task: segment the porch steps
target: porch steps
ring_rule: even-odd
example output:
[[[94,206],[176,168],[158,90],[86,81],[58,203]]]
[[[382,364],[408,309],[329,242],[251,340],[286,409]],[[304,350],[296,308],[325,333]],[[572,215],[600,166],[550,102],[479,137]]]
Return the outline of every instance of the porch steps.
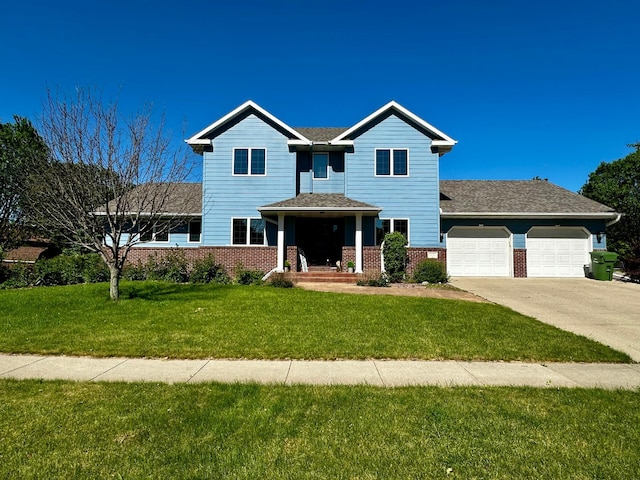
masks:
[[[292,272],[288,274],[294,282],[325,283],[336,283],[355,284],[359,277],[357,274],[333,271],[330,270],[326,271],[311,270],[308,272]]]

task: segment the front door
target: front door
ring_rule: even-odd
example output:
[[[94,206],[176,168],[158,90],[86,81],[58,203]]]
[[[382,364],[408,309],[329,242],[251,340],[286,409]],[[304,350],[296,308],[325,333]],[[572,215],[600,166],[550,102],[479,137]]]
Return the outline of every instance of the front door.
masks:
[[[341,255],[344,238],[344,218],[310,218],[298,217],[296,220],[296,245],[303,250],[306,256],[309,265],[328,265],[335,266],[336,261],[341,259]]]

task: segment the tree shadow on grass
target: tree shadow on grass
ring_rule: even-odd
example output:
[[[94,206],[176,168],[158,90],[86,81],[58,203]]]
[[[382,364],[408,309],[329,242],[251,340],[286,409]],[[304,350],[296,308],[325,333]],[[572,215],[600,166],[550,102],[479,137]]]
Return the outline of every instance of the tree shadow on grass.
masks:
[[[175,284],[169,283],[148,281],[138,282],[128,282],[121,287],[121,298],[126,299],[139,299],[151,301],[183,301],[192,299],[203,298],[211,299],[215,298],[226,297],[229,290],[228,286],[222,285],[182,284]]]

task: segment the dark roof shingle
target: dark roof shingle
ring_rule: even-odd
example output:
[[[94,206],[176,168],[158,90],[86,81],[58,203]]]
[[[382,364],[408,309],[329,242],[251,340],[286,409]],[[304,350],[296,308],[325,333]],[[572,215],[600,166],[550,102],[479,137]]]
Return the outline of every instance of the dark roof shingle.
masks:
[[[515,181],[491,180],[440,180],[440,187],[441,196],[440,205],[443,213],[518,213],[565,214],[569,213],[582,214],[614,213],[613,209],[576,193],[570,191],[544,180]]]
[[[333,139],[348,129],[344,128],[313,127],[301,127],[294,129],[308,139],[312,141],[319,142],[327,142]]]
[[[348,198],[341,194],[304,193],[295,197],[263,206],[261,209],[276,209],[280,208],[287,209],[325,209],[332,210],[347,209],[380,210],[376,206]]]

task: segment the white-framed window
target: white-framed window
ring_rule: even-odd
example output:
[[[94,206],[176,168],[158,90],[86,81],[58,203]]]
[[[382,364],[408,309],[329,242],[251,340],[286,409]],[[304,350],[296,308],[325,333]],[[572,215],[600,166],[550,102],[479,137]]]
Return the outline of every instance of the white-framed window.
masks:
[[[154,225],[152,229],[149,229],[143,233],[140,237],[140,242],[147,242],[168,243],[170,235],[169,231],[169,227],[167,224],[159,223]],[[141,227],[142,230],[145,227]]]
[[[201,220],[193,220],[189,222],[188,229],[188,243],[197,243],[201,242],[202,224]]]
[[[328,179],[329,155],[328,153],[313,153],[313,179]]]
[[[232,229],[231,236],[233,245],[265,245],[265,221],[261,218],[232,218]]]
[[[375,150],[375,176],[409,176],[409,153],[408,149],[390,148],[380,148]]]
[[[266,148],[233,148],[233,175],[245,175],[249,176],[254,175],[262,176],[266,175]]]
[[[386,219],[376,218],[376,244],[381,245],[386,234],[392,232],[399,232],[403,234],[409,244],[409,219]]]

